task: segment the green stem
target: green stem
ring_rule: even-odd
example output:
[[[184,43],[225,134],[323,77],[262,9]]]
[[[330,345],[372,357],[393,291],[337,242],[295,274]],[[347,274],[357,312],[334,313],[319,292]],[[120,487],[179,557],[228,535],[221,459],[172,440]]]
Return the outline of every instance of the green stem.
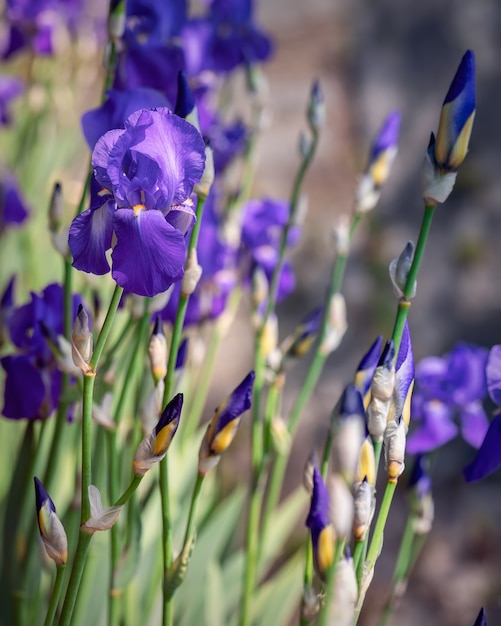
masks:
[[[115,287],[106,317],[98,337],[89,365],[90,369],[95,372],[102,353],[111,329],[121,297],[124,289],[117,284]]]
[[[51,626],[54,620],[61,591],[64,579],[65,566],[63,565],[57,567],[56,579],[54,585],[48,610],[44,624],[44,626]]]
[[[72,616],[82,577],[88,551],[92,537],[93,535],[80,530],[79,537],[72,570],[58,626],[69,626],[72,622]]]
[[[335,587],[335,576],[337,564],[339,561],[343,553],[345,541],[339,538],[336,542],[335,553],[333,562],[329,569],[327,576],[327,583],[326,581],[324,604],[321,610],[317,625],[318,626],[327,626],[329,623],[330,606],[334,597]]]
[[[115,502],[114,506],[122,506],[127,502],[137,489],[143,477],[144,476],[138,475],[134,475],[132,480],[129,486],[125,492]]]
[[[300,626],[307,626],[311,623],[309,617],[305,614],[305,610],[309,594],[312,587],[313,575],[313,549],[311,539],[309,536],[306,547],[305,564],[303,583],[303,594],[301,602],[300,622]]]
[[[373,535],[370,544],[367,557],[367,567],[369,571],[373,568],[382,546],[383,534],[397,483],[388,481],[386,486],[381,505],[376,522]]]

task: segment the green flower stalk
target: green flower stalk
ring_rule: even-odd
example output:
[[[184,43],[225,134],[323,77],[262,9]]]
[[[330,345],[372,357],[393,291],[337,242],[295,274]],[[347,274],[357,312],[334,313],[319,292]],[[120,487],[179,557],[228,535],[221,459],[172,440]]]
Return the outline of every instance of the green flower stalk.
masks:
[[[39,479],[34,476],[35,488],[37,519],[42,542],[49,557],[58,566],[66,565],[68,552],[66,533],[63,526],[56,513],[55,505]]]

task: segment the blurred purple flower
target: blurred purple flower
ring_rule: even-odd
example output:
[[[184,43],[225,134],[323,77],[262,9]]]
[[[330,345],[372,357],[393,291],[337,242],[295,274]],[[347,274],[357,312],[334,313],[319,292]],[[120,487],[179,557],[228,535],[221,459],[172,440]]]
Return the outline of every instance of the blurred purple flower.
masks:
[[[11,341],[18,350],[16,354],[4,356],[0,362],[6,373],[3,415],[8,418],[15,419],[25,418],[32,419],[43,419],[49,416],[58,403],[60,392],[60,373],[56,367],[56,360],[42,330],[42,324],[50,330],[55,337],[63,332],[63,290],[59,284],[50,284],[39,295],[32,292],[30,302],[12,310],[7,320],[7,325]],[[81,301],[80,296],[73,296],[73,318]]]
[[[24,223],[29,213],[23,199],[15,176],[11,172],[3,171],[0,175],[0,234],[7,226]]]
[[[112,255],[112,275],[114,280],[127,291],[146,296],[153,296],[164,291],[183,277],[186,248],[184,236],[195,220],[190,197],[193,187],[203,174],[205,159],[205,145],[198,131],[190,124],[164,108],[137,111],[127,118],[124,129],[111,130],[98,140],[92,156],[95,178],[102,188],[98,203],[94,202],[89,209],[74,219],[69,231],[69,245],[74,258],[74,267],[90,273],[103,274],[110,270],[105,252],[112,246],[112,235],[117,235]]]
[[[185,327],[201,323],[208,320],[217,318],[224,310],[228,296],[236,285],[237,274],[236,269],[236,251],[223,240],[220,230],[221,220],[216,209],[216,195],[213,191],[208,197],[204,209],[199,239],[197,249],[199,263],[203,270],[202,276],[194,292],[189,299],[185,319]],[[177,282],[166,306],[160,313],[163,319],[173,323],[176,315],[179,299],[181,285]]]
[[[408,438],[407,449],[410,453],[427,452],[447,443],[457,435],[458,429],[455,423],[455,417],[459,421],[462,437],[472,446],[479,447],[488,428],[488,421],[482,403],[487,393],[485,369],[487,358],[487,350],[476,346],[460,343],[445,357],[431,357],[421,360],[416,369],[416,387],[412,401],[412,421],[417,427]]]
[[[501,467],[501,414],[498,410],[496,415],[490,424],[482,443],[474,459],[463,471],[466,481],[469,482],[480,480],[492,473]],[[501,406],[501,345],[496,345],[491,348],[487,361],[486,370],[487,387],[488,393],[492,401],[499,407]]]
[[[190,76],[206,70],[210,70],[220,74],[230,72],[239,66],[265,61],[271,56],[273,49],[272,40],[254,23],[253,14],[253,0],[214,0],[210,4],[209,12],[204,18],[194,19],[187,23],[182,32],[186,58],[187,72]]]
[[[282,230],[286,224],[289,216],[289,202],[269,199],[262,200],[250,200],[243,209],[242,228],[242,259],[245,266],[246,258],[249,259],[248,275],[251,276],[255,267],[259,266],[270,280],[278,259],[279,254],[278,249]],[[278,301],[284,298],[295,288],[295,279],[290,262],[286,259],[283,265],[278,290]],[[300,230],[297,226],[289,231],[287,246],[291,247],[299,240]]]
[[[24,91],[24,82],[19,78],[14,76],[4,75],[0,75],[0,125],[7,125],[11,123],[11,118],[8,107],[11,101],[19,96]]]

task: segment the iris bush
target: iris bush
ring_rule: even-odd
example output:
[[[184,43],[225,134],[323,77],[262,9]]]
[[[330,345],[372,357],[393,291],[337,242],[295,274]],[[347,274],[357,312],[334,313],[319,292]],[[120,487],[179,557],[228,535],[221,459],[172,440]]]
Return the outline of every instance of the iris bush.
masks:
[[[277,305],[295,290],[295,275],[290,250],[299,244],[305,216],[303,194],[326,119],[321,83],[314,81],[306,106],[307,130],[300,136],[297,172],[292,173],[289,199],[253,197],[256,148],[265,115],[262,66],[273,52],[273,41],[254,19],[251,2],[214,0],[191,14],[184,2],[112,1],[105,16],[93,2],[12,2],[7,4],[0,96],[4,159],[1,169],[0,234],[2,238],[1,363],[5,388],[2,412],[2,560],[0,588],[3,624],[285,624],[356,625],[373,578],[393,497],[402,474],[409,488],[409,509],[388,601],[380,622],[387,623],[434,521],[428,455],[460,433],[479,452],[464,472],[466,480],[478,480],[501,466],[500,416],[488,417],[486,397],[501,406],[499,345],[489,350],[461,343],[444,357],[428,357],[415,368],[408,314],[435,209],[448,198],[467,152],[475,111],[475,62],[473,52],[466,51],[444,100],[436,136],[432,133],[423,165],[423,221],[416,243],[402,241],[402,253],[388,267],[397,302],[392,336],[376,338],[333,405],[322,447],[305,456],[304,486],[281,498],[292,442],[327,359],[336,351],[348,327],[342,280],[357,226],[376,206],[397,154],[401,113],[391,111],[376,134],[350,210],[339,216],[334,226],[335,252],[324,302],[311,302],[292,333],[280,341]],[[218,362],[218,350],[243,300],[250,315],[247,328],[254,338],[254,355],[243,372],[237,362],[225,362],[219,403],[207,425],[202,419]],[[89,152],[74,149],[79,126],[71,104],[96,80],[102,81],[101,102],[90,102],[80,124]],[[288,414],[283,399],[288,371],[309,352],[311,361]],[[246,420],[245,459],[222,459]],[[104,56],[104,72],[94,67],[94,49]],[[63,174],[68,179],[48,190],[46,182]],[[474,623],[487,623],[483,608]]]

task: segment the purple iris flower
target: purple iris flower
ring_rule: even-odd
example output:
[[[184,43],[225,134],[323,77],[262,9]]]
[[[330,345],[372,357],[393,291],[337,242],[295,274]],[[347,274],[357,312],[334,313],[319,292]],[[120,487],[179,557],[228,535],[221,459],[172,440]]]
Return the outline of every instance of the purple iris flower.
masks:
[[[168,107],[169,103],[164,95],[158,91],[148,88],[137,88],[125,91],[111,90],[107,91],[107,100],[99,107],[89,111],[82,116],[82,127],[85,138],[90,148],[93,149],[100,137],[110,130],[124,127],[125,121],[131,114],[141,109],[161,107]]]
[[[407,449],[410,453],[427,452],[443,445],[455,437],[459,431],[454,418],[459,421],[462,436],[472,446],[479,447],[483,440],[488,427],[488,421],[482,403],[487,393],[485,369],[487,358],[487,350],[476,346],[460,343],[444,358],[434,357],[423,359],[416,368],[416,387],[412,401],[412,420],[417,427],[408,438]]]
[[[73,266],[78,269],[99,275],[110,271],[106,251],[111,248],[113,235],[117,238],[112,251],[112,278],[127,291],[145,296],[153,296],[164,291],[183,277],[186,248],[184,236],[195,220],[190,197],[194,184],[202,177],[205,161],[205,145],[198,131],[190,124],[164,108],[137,111],[127,118],[124,129],[111,130],[98,140],[93,152],[92,161],[96,180],[102,188],[98,202],[93,202],[89,209],[74,219],[69,232],[69,246],[74,258]]]
[[[202,276],[195,290],[189,298],[185,319],[185,326],[196,325],[208,320],[217,318],[224,311],[227,299],[237,282],[236,259],[236,251],[223,240],[220,230],[221,220],[217,212],[216,201],[216,195],[213,191],[208,197],[204,209],[201,228],[197,247],[198,261],[203,271]],[[177,283],[174,287],[173,291],[166,306],[160,313],[163,319],[173,323],[175,318],[179,301],[181,285]]]
[[[242,256],[244,264],[246,257],[250,259],[249,275],[251,275],[255,267],[259,266],[270,280],[274,269],[277,263],[279,255],[278,249],[282,230],[287,222],[289,214],[289,202],[269,199],[262,200],[251,200],[245,206],[243,212],[242,235]],[[283,265],[278,290],[278,300],[282,300],[294,289],[295,279],[290,262],[286,259]],[[300,234],[299,228],[295,227],[290,230],[286,246],[292,246],[298,241]]]
[[[11,172],[4,171],[0,176],[0,234],[8,225],[20,224],[24,222],[28,216],[29,212],[23,199],[15,176]]]
[[[60,373],[57,369],[55,359],[42,329],[42,324],[56,336],[62,333],[63,291],[59,284],[51,284],[44,289],[41,294],[32,293],[30,302],[12,310],[7,319],[7,325],[11,341],[18,350],[16,354],[4,356],[0,362],[6,373],[3,415],[8,418],[15,419],[25,418],[32,419],[43,419],[49,416],[58,403],[60,392]],[[73,296],[73,317],[82,299],[78,296]]]
[[[205,18],[192,20],[184,28],[182,34],[186,51],[187,73],[192,74],[197,74],[205,70],[227,73],[233,70],[237,67],[267,60],[272,54],[273,46],[269,37],[253,22],[253,0],[213,0],[208,14]]]
[[[491,422],[480,447],[474,459],[463,471],[466,481],[470,482],[482,479],[495,471],[501,467],[501,414],[497,410],[497,414]],[[498,407],[501,406],[501,345],[496,345],[491,348],[487,361],[486,370],[487,390],[490,398]]]
[[[61,25],[73,30],[84,8],[82,0],[7,0],[6,15],[9,26],[9,31],[1,52],[3,58],[8,59],[17,52],[29,47],[37,55],[44,56],[52,54],[54,50],[54,34]]]
[[[124,90],[145,87],[156,89],[165,94],[170,102],[175,101],[178,72],[185,69],[184,54],[179,37],[181,29],[186,20],[186,0],[180,0],[133,0],[127,3],[127,17],[126,28],[123,38],[123,50],[119,56],[114,88]]]

